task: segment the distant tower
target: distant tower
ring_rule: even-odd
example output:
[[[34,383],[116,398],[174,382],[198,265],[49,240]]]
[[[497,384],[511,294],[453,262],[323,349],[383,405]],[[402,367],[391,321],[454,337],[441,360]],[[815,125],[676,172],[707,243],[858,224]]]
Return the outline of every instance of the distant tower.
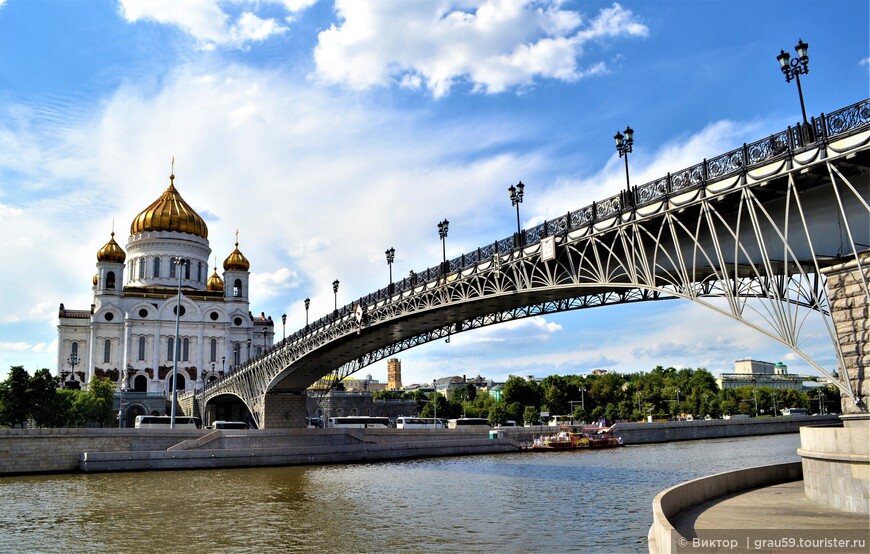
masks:
[[[398,390],[402,388],[401,373],[401,363],[399,359],[395,358],[392,358],[387,361],[387,390]]]

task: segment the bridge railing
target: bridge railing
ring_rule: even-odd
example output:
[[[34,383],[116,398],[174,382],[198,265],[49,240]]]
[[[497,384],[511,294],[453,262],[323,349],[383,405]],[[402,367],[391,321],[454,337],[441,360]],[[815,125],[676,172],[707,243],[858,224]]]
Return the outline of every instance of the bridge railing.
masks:
[[[419,286],[434,282],[448,274],[464,270],[493,259],[495,255],[508,255],[520,249],[537,244],[545,237],[567,233],[607,219],[619,216],[638,207],[665,200],[674,194],[679,194],[704,186],[710,182],[737,175],[776,160],[788,158],[806,148],[815,147],[850,135],[870,126],[870,99],[866,99],[811,120],[806,126],[798,125],[768,136],[679,171],[667,175],[579,209],[502,239],[419,272],[411,271],[407,277],[338,309],[295,332],[259,356],[235,368],[233,372],[266,355],[277,346],[299,340],[354,315],[355,305],[368,306]]]

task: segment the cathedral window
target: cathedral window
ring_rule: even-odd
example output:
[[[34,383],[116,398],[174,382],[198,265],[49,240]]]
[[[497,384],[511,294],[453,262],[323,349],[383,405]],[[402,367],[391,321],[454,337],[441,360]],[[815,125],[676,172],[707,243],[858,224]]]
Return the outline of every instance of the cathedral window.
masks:
[[[144,279],[146,275],[146,260],[145,258],[141,258],[139,262],[139,279]]]
[[[154,259],[153,268],[153,277],[156,278],[160,278],[161,260],[159,257],[155,257]]]
[[[236,279],[234,282],[233,289],[233,296],[236,297],[241,297],[242,295],[242,283],[240,279]]]
[[[106,273],[106,288],[109,289],[115,289],[115,276],[114,272],[110,271]]]
[[[170,259],[170,278],[175,278],[176,276],[176,261],[174,257]]]
[[[182,360],[185,361],[189,361],[189,339],[185,337],[182,341]]]
[[[210,362],[216,362],[217,346],[217,339],[213,338],[212,338],[210,342]]]
[[[138,361],[145,361],[145,350],[146,342],[145,337],[139,337],[138,342]]]
[[[197,277],[197,281],[202,283],[203,279],[202,273],[203,265],[201,261],[199,261],[198,264]]]
[[[104,344],[103,363],[110,363],[111,359],[111,339],[105,339]]]
[[[240,361],[240,346],[239,342],[234,344],[233,353],[233,364],[235,365],[239,365]]]
[[[78,343],[76,342],[72,342],[71,347],[71,355],[76,356],[78,355]]]
[[[188,258],[184,263],[185,272],[184,273],[184,279],[189,280],[190,280],[190,261]]]
[[[167,348],[167,360],[172,361],[175,359],[174,356],[175,355],[174,348],[174,338],[170,337],[169,339],[168,337]]]

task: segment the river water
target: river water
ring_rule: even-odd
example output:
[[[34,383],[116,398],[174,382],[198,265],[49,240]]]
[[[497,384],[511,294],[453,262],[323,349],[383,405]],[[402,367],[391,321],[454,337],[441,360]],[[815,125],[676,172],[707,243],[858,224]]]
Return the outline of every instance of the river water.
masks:
[[[651,521],[651,501],[658,492],[675,484],[701,476],[744,467],[798,461],[799,434],[630,446],[613,450],[487,455],[364,464],[256,469],[60,475],[0,478],[0,552],[297,552],[646,552],[646,537]]]

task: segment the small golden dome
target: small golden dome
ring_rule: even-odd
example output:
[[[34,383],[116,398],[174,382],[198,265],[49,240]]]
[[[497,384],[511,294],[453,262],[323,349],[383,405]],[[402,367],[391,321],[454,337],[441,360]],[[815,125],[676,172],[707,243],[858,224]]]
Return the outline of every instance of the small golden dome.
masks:
[[[224,284],[222,278],[218,275],[217,271],[217,267],[215,266],[213,274],[209,278],[207,282],[207,291],[224,291]]]
[[[124,263],[126,258],[126,254],[116,242],[114,238],[115,233],[112,231],[110,241],[105,244],[97,253],[97,261],[99,262]]]
[[[95,274],[93,277],[92,281],[94,286],[98,286],[97,285],[99,281],[99,277],[98,274]]]
[[[157,200],[135,217],[131,225],[131,235],[155,231],[171,231],[191,234],[207,239],[208,231],[206,223],[184,200],[174,186],[174,173],[170,177],[170,185]]]
[[[250,263],[244,255],[238,250],[238,236],[236,239],[234,251],[229,255],[223,263],[223,267],[225,271],[248,271],[250,267]]]

